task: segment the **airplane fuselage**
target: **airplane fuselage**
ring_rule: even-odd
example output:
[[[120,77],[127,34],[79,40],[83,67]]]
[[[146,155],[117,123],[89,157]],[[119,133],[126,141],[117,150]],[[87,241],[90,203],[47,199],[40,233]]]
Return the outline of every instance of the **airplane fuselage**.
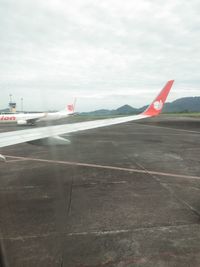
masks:
[[[16,116],[15,115],[7,114],[1,114],[0,117],[0,123],[15,122],[16,122]]]
[[[35,122],[44,121],[58,120],[69,116],[70,115],[63,112],[55,112],[53,113],[27,113],[9,114],[0,114],[0,123],[15,123],[21,125],[23,125],[34,124]]]

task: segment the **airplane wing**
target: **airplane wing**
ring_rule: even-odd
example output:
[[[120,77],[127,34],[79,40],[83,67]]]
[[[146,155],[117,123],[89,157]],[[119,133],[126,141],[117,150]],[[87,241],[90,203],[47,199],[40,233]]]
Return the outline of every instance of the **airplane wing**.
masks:
[[[0,147],[4,147],[21,143],[52,137],[57,137],[60,135],[92,129],[102,127],[118,124],[155,116],[159,115],[164,105],[165,101],[172,86],[174,81],[170,79],[155,99],[143,113],[136,115],[126,116],[122,117],[97,120],[85,122],[81,122],[64,125],[51,126],[47,127],[41,127],[34,129],[23,130],[8,132],[0,133]]]

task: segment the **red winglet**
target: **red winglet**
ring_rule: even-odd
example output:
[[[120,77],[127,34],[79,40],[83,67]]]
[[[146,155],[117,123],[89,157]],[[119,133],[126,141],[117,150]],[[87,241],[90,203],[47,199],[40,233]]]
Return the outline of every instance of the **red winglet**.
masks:
[[[156,98],[142,114],[145,115],[151,116],[155,116],[159,115],[162,110],[163,107],[170,90],[173,84],[174,80],[171,80],[167,82],[167,83],[159,94]]]

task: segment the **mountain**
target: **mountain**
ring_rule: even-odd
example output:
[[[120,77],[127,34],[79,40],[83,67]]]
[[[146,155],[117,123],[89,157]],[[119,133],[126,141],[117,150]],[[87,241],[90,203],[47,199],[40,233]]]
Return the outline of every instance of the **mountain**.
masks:
[[[138,113],[138,109],[136,109],[132,107],[129,105],[124,105],[115,110],[111,110],[103,109],[98,110],[89,112],[84,112],[80,114],[85,115],[97,115],[102,116],[109,115],[113,115],[130,114],[134,114]]]
[[[119,115],[122,114],[133,114],[138,113],[138,109],[134,108],[129,105],[124,105],[115,110],[115,114]]]
[[[176,100],[170,103],[169,102],[165,103],[165,105],[163,111],[164,113],[177,112],[200,112],[200,97],[185,97]],[[90,112],[85,112],[80,114],[93,115],[98,115],[102,116],[109,115],[114,115],[133,114],[137,114],[143,112],[147,107],[147,105],[140,108],[134,108],[129,105],[124,105],[115,110],[111,110],[103,109]]]
[[[163,112],[200,112],[200,97],[185,97],[176,100],[170,103],[166,103],[166,105],[164,107]]]

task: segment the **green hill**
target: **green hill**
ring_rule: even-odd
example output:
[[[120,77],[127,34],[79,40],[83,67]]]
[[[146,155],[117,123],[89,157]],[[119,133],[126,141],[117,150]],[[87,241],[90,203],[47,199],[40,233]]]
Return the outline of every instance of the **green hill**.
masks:
[[[163,109],[164,114],[165,113],[171,113],[175,112],[182,113],[196,112],[200,112],[200,97],[185,97],[176,100],[170,103],[166,103]],[[93,115],[97,115],[101,116],[110,115],[118,115],[133,114],[137,114],[144,111],[147,107],[148,106],[144,106],[138,109],[130,106],[131,105],[124,105],[115,110],[111,110],[103,109],[90,112],[85,112],[80,114]]]

